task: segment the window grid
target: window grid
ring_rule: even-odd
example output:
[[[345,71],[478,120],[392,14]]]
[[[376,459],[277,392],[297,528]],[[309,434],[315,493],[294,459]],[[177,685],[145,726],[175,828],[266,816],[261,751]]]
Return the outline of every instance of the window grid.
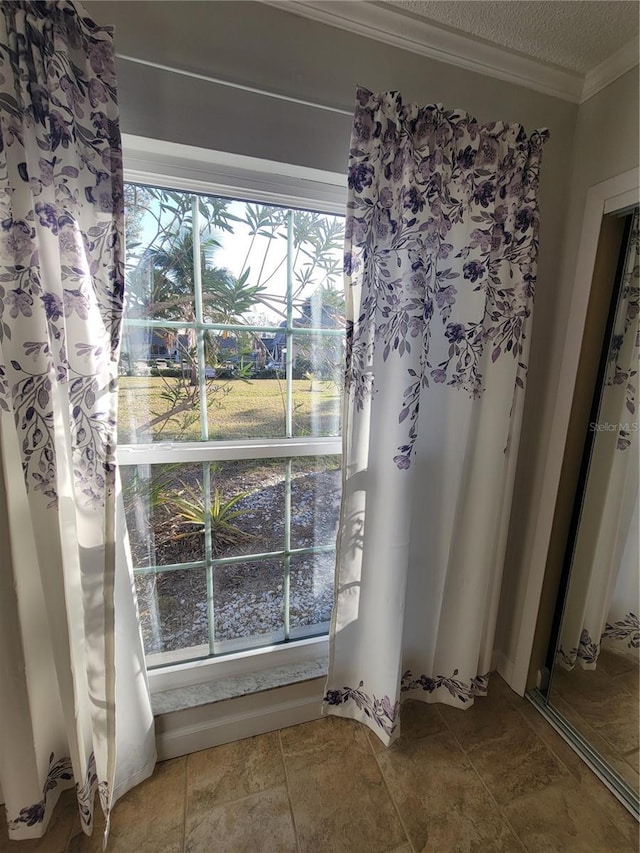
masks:
[[[280,333],[287,330],[281,327],[262,325],[240,324],[214,323],[205,320],[201,322],[173,321],[162,319],[132,319],[124,319],[124,324],[129,327],[150,328],[161,326],[168,329],[192,329],[198,331],[229,331],[275,333]],[[340,329],[300,327],[291,328],[291,333],[296,335],[313,335],[329,337],[344,337],[344,330]]]
[[[285,457],[284,547],[281,551],[269,551],[218,559],[213,557],[211,514],[211,462],[215,460],[215,447],[219,442],[209,441],[206,385],[204,331],[284,333],[286,342],[285,367],[285,441],[293,439],[293,399],[294,335],[315,335],[321,338],[344,337],[344,329],[325,329],[294,326],[293,310],[294,248],[293,210],[287,211],[286,318],[286,327],[242,324],[214,323],[206,321],[203,310],[200,229],[200,213],[198,196],[194,194],[192,202],[192,216],[195,322],[174,321],[153,319],[124,319],[124,326],[143,328],[157,327],[195,330],[196,336],[201,441],[211,452],[211,461],[202,462],[204,519],[204,560],[134,568],[134,575],[155,575],[166,572],[205,569],[206,583],[209,657],[217,656],[215,634],[214,569],[219,566],[283,559],[284,565],[283,589],[284,607],[284,643],[291,641],[290,594],[292,557],[335,552],[335,545],[315,545],[304,548],[291,548],[291,503],[292,459]],[[154,464],[175,462],[175,445],[183,442],[167,442],[166,450],[159,441],[152,448],[167,456]],[[341,450],[333,443],[321,442],[313,455],[341,455]],[[142,460],[128,459],[120,464],[144,464]],[[296,457],[298,446],[293,442],[288,453]],[[135,450],[137,446],[124,444],[121,450]],[[285,456],[282,445],[278,449],[279,458]],[[314,625],[309,625],[309,633],[302,636],[312,636]],[[277,458],[266,452],[259,458]],[[296,629],[296,639],[300,639],[300,629]]]
[[[220,558],[211,558],[210,563],[213,567],[220,566],[238,564],[246,562],[255,562],[265,559],[284,558],[287,554],[292,557],[334,552],[335,545],[315,545],[304,548],[290,548],[288,551],[284,550],[267,552],[259,552],[255,554],[242,555]],[[134,574],[138,575],[151,574],[158,574],[195,568],[206,568],[207,564],[206,560],[156,566],[140,567],[134,569]]]

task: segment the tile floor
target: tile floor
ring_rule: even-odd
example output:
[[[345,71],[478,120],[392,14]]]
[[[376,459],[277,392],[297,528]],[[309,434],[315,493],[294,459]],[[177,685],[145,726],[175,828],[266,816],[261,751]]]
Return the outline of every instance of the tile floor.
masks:
[[[109,853],[354,853],[490,853],[520,851],[535,853],[638,853],[638,825],[528,702],[513,694],[499,677],[491,678],[490,695],[466,711],[414,702],[404,704],[402,739],[389,751],[360,724],[331,717],[160,763],[153,776],[121,800],[113,812]],[[99,853],[100,833],[91,838],[81,835],[70,793],[59,806],[48,836],[37,842],[7,842],[0,825],[0,853]]]
[[[570,673],[557,666],[551,681],[550,702],[586,739],[602,756],[635,790],[639,791],[640,737],[639,671],[637,649],[628,650],[621,644],[604,641],[595,671],[576,667]]]

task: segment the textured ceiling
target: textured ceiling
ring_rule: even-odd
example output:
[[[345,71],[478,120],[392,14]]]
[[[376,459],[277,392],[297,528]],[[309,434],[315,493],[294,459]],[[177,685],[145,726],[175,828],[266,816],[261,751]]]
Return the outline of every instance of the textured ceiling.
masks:
[[[625,0],[526,0],[416,0],[389,0],[380,4],[433,22],[562,67],[582,73],[596,66],[637,35],[639,27],[639,3]]]

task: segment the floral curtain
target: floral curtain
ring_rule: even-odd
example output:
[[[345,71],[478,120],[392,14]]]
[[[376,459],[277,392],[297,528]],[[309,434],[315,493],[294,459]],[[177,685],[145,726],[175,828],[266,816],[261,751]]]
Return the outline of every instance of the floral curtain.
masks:
[[[398,92],[379,95],[358,89],[350,152],[345,259],[348,352],[344,434],[344,493],[339,534],[335,605],[331,633],[331,653],[324,712],[362,720],[388,744],[399,734],[399,700],[408,697],[466,707],[487,690],[521,418],[538,246],[538,181],[545,130],[527,135],[521,125],[498,122],[483,124],[462,111],[405,104]]]
[[[155,759],[153,727],[115,467],[117,367],[123,297],[123,178],[111,30],[97,26],[72,2],[13,2],[0,3],[0,532],[3,536],[0,569],[0,784],[13,840],[42,836],[62,789],[75,786],[83,830],[91,833],[96,789],[107,820],[112,804],[127,788],[151,773]]]
[[[558,662],[564,669],[572,669],[576,664],[585,669],[595,669],[603,639],[619,642],[631,650],[640,648],[640,625],[638,617],[640,590],[638,543],[639,446],[637,408],[637,384],[640,348],[640,286],[639,217],[637,209],[632,221],[623,275],[609,351],[597,423],[589,424],[594,434],[588,478],[585,489],[558,647]]]

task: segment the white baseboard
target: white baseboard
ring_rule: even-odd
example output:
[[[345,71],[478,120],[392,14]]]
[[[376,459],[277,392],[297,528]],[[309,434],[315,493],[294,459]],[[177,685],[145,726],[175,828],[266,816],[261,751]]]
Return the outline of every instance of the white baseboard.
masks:
[[[156,718],[156,741],[159,760],[165,760],[219,745],[320,718],[322,697],[325,683],[324,677],[250,695],[162,715]]]
[[[496,649],[493,653],[493,663],[492,670],[497,671],[511,689],[523,696],[525,694],[520,692],[513,684],[514,680],[515,662],[501,651]]]

